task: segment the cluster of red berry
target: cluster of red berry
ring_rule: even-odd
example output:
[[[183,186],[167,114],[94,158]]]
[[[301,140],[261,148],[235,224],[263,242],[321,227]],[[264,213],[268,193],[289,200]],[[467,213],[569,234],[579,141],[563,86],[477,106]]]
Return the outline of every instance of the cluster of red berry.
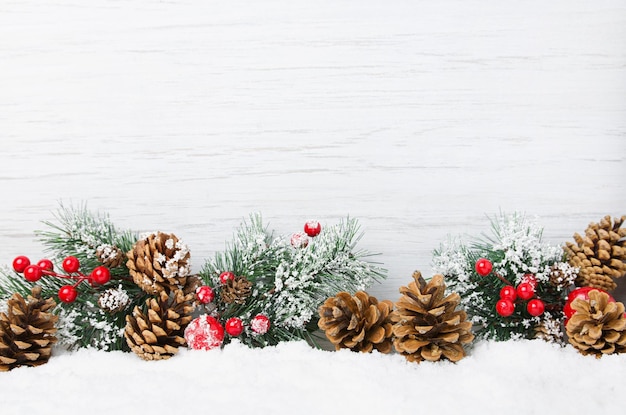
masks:
[[[304,232],[298,233],[293,234],[290,240],[291,245],[296,248],[306,248],[309,244],[309,237],[313,238],[317,236],[321,233],[322,228],[320,223],[316,221],[310,221],[305,223],[304,228]]]
[[[97,284],[102,285],[109,281],[111,277],[109,269],[104,266],[99,266],[93,269],[88,276],[79,271],[80,267],[80,262],[75,256],[69,256],[64,259],[62,263],[62,268],[68,274],[60,274],[54,271],[54,264],[48,259],[42,259],[35,264],[31,264],[30,259],[25,256],[18,256],[13,261],[13,269],[18,273],[23,273],[25,279],[30,282],[37,282],[44,276],[48,276],[66,279],[75,280],[74,284],[61,286],[57,295],[62,302],[71,303],[75,301],[78,295],[77,287],[84,281],[88,281],[92,286]]]

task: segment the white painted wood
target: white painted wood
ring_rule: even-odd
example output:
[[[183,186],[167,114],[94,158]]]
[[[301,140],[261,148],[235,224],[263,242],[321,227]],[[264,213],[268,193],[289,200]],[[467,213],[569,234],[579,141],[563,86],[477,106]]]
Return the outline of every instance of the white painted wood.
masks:
[[[0,2],[0,245],[0,263],[9,263],[17,254],[42,255],[32,233],[53,216],[58,201],[81,203],[110,214],[121,227],[175,232],[191,246],[195,266],[223,247],[242,218],[260,210],[272,228],[288,235],[312,217],[328,224],[348,215],[359,218],[365,233],[361,246],[376,252],[389,271],[389,281],[372,289],[372,294],[393,300],[414,269],[430,272],[431,251],[449,234],[478,233],[489,228],[486,215],[516,210],[538,215],[548,241],[560,244],[605,214],[626,215],[626,5],[621,1],[570,2],[423,1],[205,1],[18,1]]]

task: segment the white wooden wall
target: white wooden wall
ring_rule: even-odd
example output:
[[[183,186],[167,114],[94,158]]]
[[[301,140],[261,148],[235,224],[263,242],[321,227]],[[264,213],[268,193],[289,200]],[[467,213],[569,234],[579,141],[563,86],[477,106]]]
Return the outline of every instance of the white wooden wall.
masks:
[[[548,241],[560,244],[606,214],[626,215],[626,4],[622,1],[417,1],[265,0],[231,1],[191,0],[187,1],[23,0],[0,2],[0,263],[8,264],[18,254],[40,257],[42,248],[33,237],[42,220],[50,220],[59,203],[87,203],[90,208],[108,213],[121,228],[174,232],[191,246],[195,267],[224,246],[241,220],[256,210],[280,233],[298,232],[305,221],[314,217],[328,225],[347,215],[360,219],[365,234],[360,246],[376,252],[389,271],[389,281],[371,290],[374,295],[395,300],[398,287],[408,281],[414,268],[430,273],[431,251],[450,234],[488,231],[487,215],[517,210],[539,216]]]

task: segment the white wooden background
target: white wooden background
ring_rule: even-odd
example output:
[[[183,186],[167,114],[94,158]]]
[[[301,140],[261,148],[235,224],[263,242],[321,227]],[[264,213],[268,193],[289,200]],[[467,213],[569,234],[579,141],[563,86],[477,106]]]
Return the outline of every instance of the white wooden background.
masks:
[[[108,0],[1,0],[0,15],[0,263],[7,264],[19,253],[38,258],[42,248],[33,236],[62,201],[67,204],[87,202],[91,209],[109,213],[118,226],[139,231],[161,230],[175,233],[191,246],[195,268],[225,244],[241,220],[256,210],[281,234],[296,232],[311,217],[328,224],[348,215],[358,218],[366,234],[360,246],[376,252],[389,271],[389,281],[370,290],[377,297],[395,299],[415,268],[430,273],[431,251],[450,234],[488,231],[487,215],[517,210],[538,216],[547,241],[560,244],[606,214],[626,215],[626,4],[622,1],[511,1],[293,0],[188,1]]]

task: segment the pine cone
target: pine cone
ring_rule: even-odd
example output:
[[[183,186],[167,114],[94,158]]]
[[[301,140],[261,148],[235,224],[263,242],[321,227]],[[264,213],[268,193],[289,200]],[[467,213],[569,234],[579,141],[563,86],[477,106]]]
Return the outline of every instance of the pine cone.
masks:
[[[572,302],[571,307],[576,311],[566,324],[566,330],[570,343],[584,355],[592,354],[599,358],[604,354],[622,353],[626,352],[626,319],[624,315],[625,305],[620,302],[609,302],[609,294],[592,289],[588,294],[589,300],[577,299]]]
[[[122,265],[126,259],[124,252],[116,246],[106,245],[102,245],[97,248],[96,253],[96,257],[102,264],[108,268],[114,268]]]
[[[389,320],[389,315],[393,307],[392,302],[387,300],[379,302],[376,298],[363,291],[359,291],[353,296],[346,292],[340,292],[334,297],[328,298],[319,309],[320,318],[318,322],[318,327],[325,331],[326,337],[334,344],[336,349],[348,348],[354,351],[369,352],[375,349],[382,353],[389,353],[392,349],[392,326]]]
[[[586,230],[584,236],[574,234],[575,243],[567,242],[564,250],[572,266],[580,268],[576,285],[581,286],[589,286],[602,289],[606,291],[610,291],[616,288],[615,278],[619,278],[626,274],[626,228],[621,228],[626,216],[614,220],[612,225],[611,217],[607,215],[598,223],[591,223]]]
[[[27,301],[17,292],[7,301],[8,313],[0,313],[0,371],[7,371],[19,366],[36,366],[46,363],[50,357],[53,344],[58,340],[55,335],[56,329],[55,324],[59,318],[50,311],[57,305],[51,297],[46,300],[40,299],[41,287],[35,285],[32,289],[32,295],[27,296]]]
[[[224,303],[229,304],[233,303],[238,304],[244,304],[251,293],[252,289],[252,283],[242,276],[238,276],[233,279],[228,280],[221,288],[221,298]]]
[[[577,276],[577,270],[568,263],[564,262],[559,262],[552,265],[549,276],[549,281],[552,286],[557,287],[560,291],[572,285]]]
[[[106,290],[99,296],[98,300],[98,304],[100,308],[112,314],[119,312],[123,310],[128,306],[130,302],[130,298],[125,290],[120,286],[117,288],[111,288]]]
[[[549,342],[560,344],[564,343],[563,342],[563,334],[561,326],[561,321],[557,319],[549,318],[544,318],[541,322],[534,327],[535,338]]]
[[[454,293],[444,297],[445,291],[444,277],[438,273],[428,283],[423,279],[420,272],[416,271],[413,275],[414,280],[407,287],[400,287],[401,298],[395,304],[396,310],[390,315],[393,323],[394,345],[397,351],[405,356],[407,360],[420,362],[424,360],[435,361],[442,359],[447,359],[453,362],[457,362],[465,356],[463,345],[470,343],[475,337],[471,332],[472,324],[466,320],[466,312],[461,310],[455,311],[460,301],[459,293]]]
[[[162,291],[170,292],[185,286],[190,270],[190,254],[187,246],[178,239],[175,235],[158,232],[147,237],[137,242],[131,251],[126,254],[128,259],[126,264],[134,282],[148,294],[156,294]]]
[[[178,347],[185,345],[184,330],[192,319],[193,305],[193,294],[184,295],[180,289],[169,294],[163,290],[155,298],[151,298],[146,301],[147,310],[145,313],[136,305],[131,315],[127,315],[124,334],[127,343],[133,352],[145,360],[156,360],[167,359],[178,352]]]

